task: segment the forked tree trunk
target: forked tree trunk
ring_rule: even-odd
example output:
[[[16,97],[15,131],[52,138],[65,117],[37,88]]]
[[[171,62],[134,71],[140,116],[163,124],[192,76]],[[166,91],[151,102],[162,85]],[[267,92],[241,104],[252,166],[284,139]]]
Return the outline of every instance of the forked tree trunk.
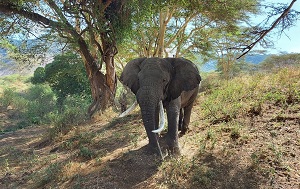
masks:
[[[97,111],[104,110],[108,107],[113,103],[116,90],[117,81],[116,76],[114,62],[114,54],[113,49],[108,49],[103,57],[106,67],[106,76],[102,73],[98,65],[96,64],[97,60],[93,57],[89,51],[85,42],[79,39],[78,43],[80,47],[80,53],[84,61],[84,63],[89,80],[91,89],[91,93],[93,101],[88,109],[88,113],[90,117]]]
[[[89,108],[88,107],[88,112],[89,116],[92,116],[95,112],[99,110],[103,111],[104,110],[113,104],[115,95],[117,82],[116,77],[114,65],[113,57],[110,57],[105,59],[106,71],[106,75],[105,75],[99,70],[91,70],[92,75],[89,78],[91,89],[91,90],[93,101]]]

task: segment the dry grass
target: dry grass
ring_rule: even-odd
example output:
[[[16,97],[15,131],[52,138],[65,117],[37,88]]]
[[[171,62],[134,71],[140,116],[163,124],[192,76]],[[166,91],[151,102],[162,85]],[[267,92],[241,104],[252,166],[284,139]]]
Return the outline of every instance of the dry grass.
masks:
[[[223,188],[300,188],[300,166],[299,162],[300,152],[300,104],[300,69],[284,69],[275,74],[259,74],[252,76],[241,76],[229,81],[221,81],[214,77],[210,77],[206,84],[206,91],[200,94],[193,110],[192,119],[189,132],[179,139],[182,155],[178,158],[168,158],[162,162],[158,156],[146,153],[143,147],[147,142],[146,136],[138,110],[128,117],[116,119],[117,113],[110,110],[83,125],[72,126],[68,133],[58,136],[52,141],[47,139],[48,127],[30,127],[13,132],[0,135],[0,188]],[[10,120],[6,111],[1,109],[1,118]]]
[[[9,88],[15,88],[20,92],[25,90],[29,87],[29,83],[27,82],[29,78],[29,76],[13,75],[9,75],[11,76],[4,76],[0,77],[0,95],[2,94],[4,89]]]

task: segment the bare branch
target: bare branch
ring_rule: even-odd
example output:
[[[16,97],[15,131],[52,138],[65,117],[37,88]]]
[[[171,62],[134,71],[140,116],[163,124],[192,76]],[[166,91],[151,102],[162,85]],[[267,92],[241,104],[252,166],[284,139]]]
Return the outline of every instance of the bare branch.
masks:
[[[291,9],[293,5],[297,0],[292,0],[292,2],[290,4],[283,12],[275,21],[271,26],[271,27],[265,30],[258,32],[258,36],[259,36],[254,42],[244,48],[243,49],[243,54],[242,54],[236,59],[239,59],[245,55],[259,42],[271,31],[281,22],[284,22],[284,18],[286,18]],[[280,31],[282,32],[284,28]]]

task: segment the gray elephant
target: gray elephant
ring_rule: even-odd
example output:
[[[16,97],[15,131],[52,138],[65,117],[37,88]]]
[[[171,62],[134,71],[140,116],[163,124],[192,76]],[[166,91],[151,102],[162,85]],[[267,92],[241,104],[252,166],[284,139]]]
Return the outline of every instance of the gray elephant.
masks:
[[[189,60],[182,58],[138,58],[127,63],[121,75],[120,80],[123,84],[129,87],[136,96],[139,105],[141,109],[143,123],[146,130],[149,141],[149,145],[150,149],[159,149],[158,137],[155,130],[158,129],[159,121],[159,110],[163,107],[158,105],[163,103],[163,106],[166,110],[168,122],[168,130],[165,137],[169,152],[176,155],[180,154],[178,142],[178,131],[181,131],[181,134],[185,134],[188,128],[192,107],[198,93],[198,90],[201,79],[197,67]]]

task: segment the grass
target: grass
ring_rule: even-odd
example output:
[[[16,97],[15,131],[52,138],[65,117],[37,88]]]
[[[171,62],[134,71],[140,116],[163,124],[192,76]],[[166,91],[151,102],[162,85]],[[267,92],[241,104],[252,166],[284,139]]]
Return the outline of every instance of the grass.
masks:
[[[299,136],[300,69],[284,69],[275,73],[248,75],[243,75],[228,81],[219,79],[216,75],[210,75],[204,82],[205,91],[200,93],[193,110],[189,132],[178,140],[182,149],[182,156],[177,158],[168,157],[162,163],[157,156],[145,153],[143,148],[147,142],[140,115],[136,112],[126,118],[116,118],[118,114],[111,109],[96,117],[92,121],[83,123],[73,122],[76,117],[83,118],[76,114],[81,109],[72,104],[81,104],[79,100],[70,99],[68,106],[72,110],[64,115],[52,114],[46,114],[54,121],[43,125],[45,129],[43,134],[36,136],[34,127],[26,128],[12,135],[5,133],[1,136],[11,136],[0,141],[4,144],[0,147],[0,162],[1,168],[0,181],[8,177],[12,180],[6,183],[6,188],[91,188],[95,186],[110,188],[252,188],[297,188],[298,172],[299,168],[298,159],[300,153],[298,148],[300,143]],[[51,102],[50,98],[45,98],[44,103]],[[49,135],[54,135],[53,139],[49,141]],[[18,133],[22,133],[20,142]]]
[[[0,94],[2,94],[4,89],[13,88],[20,92],[26,90],[30,84],[29,83],[29,77],[31,76],[23,76],[18,74],[14,74],[14,75],[5,76],[1,76],[0,79]]]
[[[249,113],[256,114],[260,114],[261,109],[261,105],[268,102],[285,106],[297,103],[300,101],[300,94],[299,70],[291,70],[285,69],[280,71],[275,75],[270,74],[264,76],[260,73],[253,76],[241,76],[228,81],[223,80],[212,91],[208,89],[205,101],[203,103],[202,107],[204,114],[204,116],[210,119],[212,123],[224,122],[228,122],[240,116],[244,116]],[[214,81],[208,81],[214,83]]]

